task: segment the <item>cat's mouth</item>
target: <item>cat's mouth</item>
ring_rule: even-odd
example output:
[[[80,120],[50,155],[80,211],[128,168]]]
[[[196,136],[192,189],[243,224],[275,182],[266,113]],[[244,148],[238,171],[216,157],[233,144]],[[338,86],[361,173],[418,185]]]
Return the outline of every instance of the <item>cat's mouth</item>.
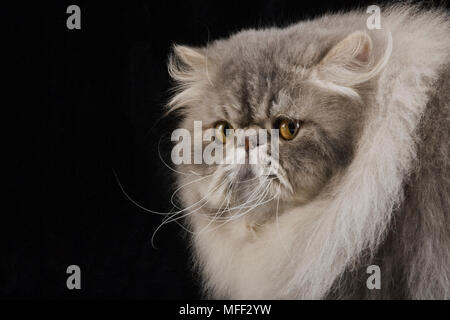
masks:
[[[269,204],[278,199],[283,190],[289,190],[289,183],[281,167],[276,170],[274,166],[270,166],[271,162],[265,162],[264,164],[244,163],[220,167],[214,180],[214,184],[209,186],[206,192],[209,192],[208,200],[205,206],[213,217],[228,217],[232,216],[239,217],[251,212],[256,209],[260,212],[262,207],[269,208]]]
[[[248,179],[254,178],[255,175],[250,164],[247,162],[245,163],[240,165],[237,175],[237,180],[240,182],[246,181]]]

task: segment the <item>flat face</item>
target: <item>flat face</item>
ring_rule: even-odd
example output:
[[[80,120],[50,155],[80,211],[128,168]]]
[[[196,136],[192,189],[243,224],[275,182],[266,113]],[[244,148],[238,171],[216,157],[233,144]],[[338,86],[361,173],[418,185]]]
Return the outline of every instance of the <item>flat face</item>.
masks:
[[[297,204],[310,201],[323,189],[336,173],[347,165],[352,158],[356,136],[360,129],[363,117],[361,105],[353,99],[318,85],[313,81],[315,69],[327,46],[323,47],[303,42],[298,47],[285,45],[292,38],[284,31],[271,31],[267,40],[264,35],[270,31],[244,32],[228,40],[220,41],[204,49],[193,49],[179,50],[180,60],[188,64],[195,58],[195,65],[188,71],[193,80],[179,95],[184,99],[179,101],[184,113],[181,128],[187,129],[194,138],[194,122],[201,122],[203,132],[225,127],[232,132],[223,143],[222,161],[211,164],[207,163],[185,164],[184,171],[193,170],[205,178],[198,182],[185,175],[179,177],[180,185],[188,184],[184,197],[187,205],[200,206],[214,216],[242,214],[243,208],[258,209],[262,212],[273,209],[274,202]],[[232,150],[237,157],[261,160],[253,163],[229,163],[225,160]],[[267,133],[265,139],[258,138],[246,148],[245,137],[250,139],[261,130]],[[199,61],[197,54],[203,55],[204,61]],[[191,139],[193,151],[195,139]],[[208,142],[201,141],[205,148]]]

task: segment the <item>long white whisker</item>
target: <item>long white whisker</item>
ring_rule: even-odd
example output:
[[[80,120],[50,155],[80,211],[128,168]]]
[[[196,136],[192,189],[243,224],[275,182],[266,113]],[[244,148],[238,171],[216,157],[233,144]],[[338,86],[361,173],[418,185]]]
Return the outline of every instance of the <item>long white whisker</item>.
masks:
[[[226,220],[222,223],[218,225],[214,228],[208,230],[208,232],[211,231],[213,231],[224,226],[226,224],[237,219],[239,217],[234,216],[230,219]],[[271,201],[278,195],[275,195],[275,196],[271,198],[266,201],[262,202],[252,208],[255,208],[260,205]],[[253,209],[250,209],[246,211],[248,212]],[[242,213],[241,216],[243,215]]]
[[[273,178],[267,179],[266,177],[266,179],[261,182],[260,182],[258,186],[244,203],[234,207],[229,208],[228,212],[229,211],[240,209],[248,208],[250,207],[249,206],[253,201],[253,200],[260,190],[264,188],[264,185],[262,185],[266,182],[271,182],[271,181],[276,179],[277,178]],[[256,202],[257,202],[260,197],[258,197],[257,199],[256,197]],[[253,207],[253,205],[250,206],[251,207]],[[266,188],[265,188],[266,190],[268,189]]]
[[[268,185],[263,188],[265,188],[263,192],[255,199],[255,204],[249,205],[249,204],[254,200],[249,198],[245,203],[237,207],[239,208],[239,209],[236,215],[222,219],[220,220],[225,221],[230,221],[235,220],[243,216],[255,208],[260,205],[268,202],[272,200],[272,199],[267,200],[269,201],[259,202],[264,199],[271,185],[272,182],[270,178]],[[255,193],[259,193],[259,190],[261,190],[265,181],[263,181],[255,191]],[[249,209],[241,213],[241,210],[247,208]]]
[[[211,175],[204,176],[200,178],[189,182],[185,184],[180,186],[173,192],[171,197],[170,200],[171,204],[175,207],[180,210],[185,210],[178,207],[174,202],[174,198],[177,193],[183,188],[194,183],[196,183],[205,179],[209,177],[215,175],[213,174],[209,174]]]
[[[229,181],[225,180],[220,184],[215,187],[202,198],[201,200],[197,201],[184,209],[176,213],[180,213],[185,211],[188,211],[190,208],[195,206],[207,198],[214,192],[223,185]],[[199,207],[194,210],[180,216],[167,222],[168,223],[173,221],[178,220],[196,212],[202,208],[208,203],[210,199],[207,199],[205,203],[204,203]]]
[[[184,175],[195,175],[200,176],[202,175],[198,173],[193,171],[194,170],[190,170],[190,173],[187,173],[179,171],[171,167],[166,163],[162,157],[160,150],[160,145],[162,137],[160,137],[158,144],[158,149],[157,147],[158,153],[158,155],[162,163],[170,170],[177,173]]]
[[[114,169],[112,169],[113,173],[118,184],[122,192],[128,200],[136,206],[144,211],[160,215],[167,215],[171,213],[172,212],[160,212],[154,211],[144,207],[131,198],[128,194],[124,189],[117,174]]]

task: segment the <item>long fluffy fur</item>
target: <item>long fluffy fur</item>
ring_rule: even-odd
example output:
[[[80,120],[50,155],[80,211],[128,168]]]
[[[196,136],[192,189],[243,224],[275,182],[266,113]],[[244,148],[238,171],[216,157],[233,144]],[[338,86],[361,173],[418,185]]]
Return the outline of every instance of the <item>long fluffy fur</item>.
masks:
[[[424,142],[419,128],[441,72],[449,62],[450,42],[450,26],[448,15],[440,11],[424,11],[410,6],[397,6],[382,10],[382,25],[392,33],[393,47],[389,60],[379,75],[377,93],[369,97],[370,109],[353,160],[343,176],[312,202],[279,214],[274,222],[263,225],[256,235],[248,229],[244,220],[233,221],[212,232],[201,232],[192,236],[196,263],[202,273],[207,294],[217,298],[274,298],[317,299],[329,296],[343,298],[354,295],[354,291],[347,294],[345,286],[354,286],[346,274],[355,275],[357,268],[374,259],[384,244],[390,241],[389,231],[394,228],[393,219],[396,214],[402,216],[396,222],[411,223],[405,220],[410,194],[404,194],[408,182],[414,184],[424,164],[417,164],[418,150]],[[425,211],[420,219],[432,219],[434,214],[444,225],[441,245],[448,246],[437,250],[432,240],[433,226],[422,227],[417,253],[408,255],[409,268],[406,272],[404,281],[410,298],[450,298],[449,274],[450,250],[449,238],[444,229],[449,227],[448,207],[427,209],[424,204],[431,199],[422,199],[423,195],[415,193],[415,203]],[[338,21],[366,20],[367,14],[352,12],[351,13],[325,16],[317,20],[302,23],[339,25]],[[200,215],[190,215],[188,222],[194,230],[202,230],[209,223]],[[174,106],[190,94],[185,90],[173,99]],[[441,203],[449,205],[449,194],[441,194]],[[448,100],[441,107],[449,109]],[[400,252],[406,252],[409,248],[402,248]],[[448,152],[448,145],[441,152]],[[434,182],[429,180],[426,188]],[[412,227],[403,232],[412,232]],[[448,157],[445,163],[448,169]]]

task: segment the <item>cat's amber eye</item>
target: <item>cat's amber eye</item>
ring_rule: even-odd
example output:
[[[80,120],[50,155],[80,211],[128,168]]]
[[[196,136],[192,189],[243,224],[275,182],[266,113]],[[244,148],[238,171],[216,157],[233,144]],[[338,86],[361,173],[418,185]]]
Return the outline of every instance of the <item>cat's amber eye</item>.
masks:
[[[281,137],[286,140],[292,140],[296,135],[297,134],[300,127],[300,121],[293,120],[287,119],[281,119],[277,121],[276,129],[278,127]]]
[[[221,121],[215,124],[215,135],[222,143],[226,143],[226,139],[231,135],[232,126],[227,122],[225,121]]]

